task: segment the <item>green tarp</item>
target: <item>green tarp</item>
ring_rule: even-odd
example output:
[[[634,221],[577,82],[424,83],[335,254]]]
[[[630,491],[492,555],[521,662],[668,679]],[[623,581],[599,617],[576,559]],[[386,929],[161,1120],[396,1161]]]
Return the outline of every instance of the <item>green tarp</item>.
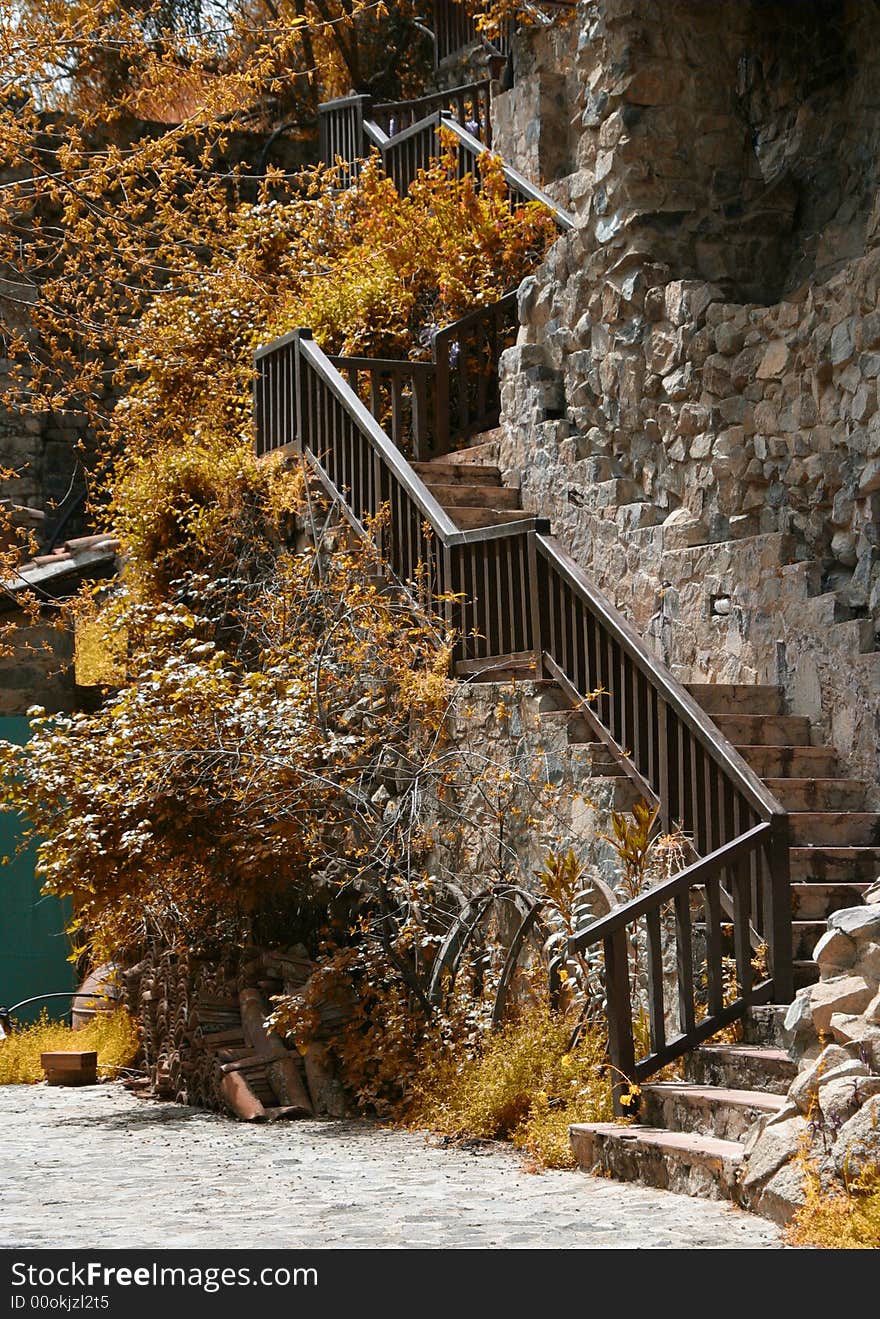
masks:
[[[8,1007],[32,995],[74,989],[76,984],[74,969],[67,959],[71,946],[64,930],[69,918],[69,904],[40,894],[40,883],[35,874],[35,847],[19,855],[14,854],[24,831],[20,817],[13,813],[0,812],[0,856],[12,856],[11,863],[0,867],[0,1006]],[[22,716],[0,716],[0,739],[21,744],[27,741],[29,734],[28,720]],[[70,1011],[70,1001],[64,998],[46,999],[45,1006],[53,1018],[65,1018]],[[21,1020],[33,1020],[39,1013],[42,1004],[38,1003],[15,1014]]]

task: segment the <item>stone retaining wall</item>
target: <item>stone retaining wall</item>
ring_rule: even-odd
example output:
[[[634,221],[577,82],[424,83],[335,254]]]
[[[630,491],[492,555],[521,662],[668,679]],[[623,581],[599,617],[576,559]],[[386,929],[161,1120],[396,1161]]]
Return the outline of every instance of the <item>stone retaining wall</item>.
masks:
[[[591,0],[580,5],[576,44],[548,34],[524,38],[523,79],[496,114],[497,141],[526,169],[554,172],[553,139],[577,167],[553,186],[577,211],[578,224],[520,289],[521,334],[501,363],[505,436],[500,455],[508,479],[521,481],[524,506],[552,517],[556,534],[684,680],[782,681],[793,709],[815,720],[815,741],[835,739],[852,770],[877,780],[880,691],[876,636],[880,621],[880,410],[880,346],[877,153],[880,113],[874,97],[880,16],[874,6],[817,3],[717,5],[691,0],[633,5],[626,0]],[[573,152],[568,140],[573,122],[579,137]],[[551,74],[554,49],[565,57]]]

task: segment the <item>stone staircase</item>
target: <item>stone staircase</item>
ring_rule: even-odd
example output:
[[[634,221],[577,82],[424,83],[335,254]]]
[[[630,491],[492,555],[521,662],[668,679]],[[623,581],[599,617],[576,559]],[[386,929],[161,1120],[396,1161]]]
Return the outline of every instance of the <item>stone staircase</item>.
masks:
[[[803,985],[819,977],[811,952],[823,931],[826,918],[835,910],[857,904],[880,868],[880,814],[863,809],[869,785],[865,781],[839,776],[837,750],[831,746],[812,746],[810,722],[804,717],[784,714],[782,689],[773,685],[690,684],[689,691],[789,813],[793,938],[796,984]]]
[[[683,1058],[684,1079],[643,1085],[639,1124],[582,1124],[571,1128],[572,1144],[579,1166],[588,1171],[707,1198],[729,1198],[748,1205],[748,1186],[742,1187],[739,1176],[747,1135],[757,1120],[777,1114],[797,1068],[782,1046],[781,1025],[787,1005],[751,1009],[741,1042],[706,1043]],[[809,720],[784,713],[781,688],[771,685],[689,684],[691,694],[790,813],[793,932],[796,985],[810,984],[819,977],[811,952],[825,928],[825,919],[836,909],[857,905],[880,868],[880,814],[863,810],[868,784],[839,775],[836,748],[811,745]],[[569,741],[588,736],[582,716],[570,717]],[[591,742],[599,773],[611,772],[608,752]]]
[[[578,1124],[569,1129],[577,1164],[586,1171],[704,1198],[733,1200],[748,1206],[748,1190],[741,1184],[740,1175],[748,1135],[757,1120],[774,1117],[784,1107],[784,1096],[797,1070],[781,1045],[781,1022],[786,1008],[772,1006],[753,1009],[744,1025],[744,1042],[704,1044],[684,1058],[685,1078],[646,1084],[641,1088],[639,1122],[628,1125],[612,1123]]]

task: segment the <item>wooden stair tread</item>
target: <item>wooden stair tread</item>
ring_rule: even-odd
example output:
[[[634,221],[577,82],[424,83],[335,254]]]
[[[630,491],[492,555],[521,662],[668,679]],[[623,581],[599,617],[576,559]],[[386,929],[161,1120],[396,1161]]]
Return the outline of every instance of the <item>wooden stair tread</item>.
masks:
[[[436,482],[445,483],[456,483],[489,485],[501,487],[501,472],[497,466],[482,464],[455,464],[443,459],[426,462],[415,462],[411,464],[414,471],[429,485]]]
[[[804,716],[788,715],[716,714],[711,717],[723,735],[736,745],[810,745],[810,720]]]
[[[833,771],[838,761],[838,751],[832,747],[815,747],[808,745],[747,743],[736,740],[734,744],[739,753],[760,777],[770,776],[781,777],[802,777],[802,771],[809,767],[815,775],[823,771]],[[793,768],[797,769],[797,773],[788,773]]]
[[[717,713],[768,715],[778,715],[783,713],[783,702],[781,689],[777,685],[759,684],[735,684],[691,683],[686,686],[691,695],[712,718]]]
[[[775,1063],[792,1062],[786,1050],[771,1046],[737,1043],[708,1043],[699,1046],[700,1051],[710,1056],[747,1058]]]
[[[523,510],[495,509],[489,509],[481,507],[457,507],[447,511],[460,530],[467,530],[523,521],[528,521],[532,515],[526,514]]]
[[[486,484],[473,484],[461,482],[445,483],[425,482],[434,497],[445,508],[456,508],[460,506],[473,506],[477,507],[521,509],[519,491],[509,487]]]
[[[844,844],[870,847],[880,842],[880,813],[859,811],[789,811],[790,834],[793,846],[835,846],[835,839]]]

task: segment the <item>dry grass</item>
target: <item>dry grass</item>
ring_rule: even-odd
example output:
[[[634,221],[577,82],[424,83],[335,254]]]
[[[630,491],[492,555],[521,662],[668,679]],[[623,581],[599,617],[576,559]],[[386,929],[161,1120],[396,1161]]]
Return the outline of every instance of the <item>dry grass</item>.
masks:
[[[823,1189],[817,1171],[808,1162],[805,1166],[805,1202],[788,1226],[787,1235],[790,1244],[831,1249],[880,1249],[880,1164],[873,1162],[866,1165],[857,1179],[836,1192]]]
[[[569,1123],[612,1120],[611,1088],[605,1054],[605,1040],[598,1031],[585,1032],[577,1046],[569,1051],[572,1023],[568,1017],[545,1008],[533,1008],[485,1039],[479,1052],[464,1056],[457,1050],[426,1058],[414,1101],[406,1117],[411,1126],[425,1126],[456,1139],[478,1138],[509,1139],[543,1167],[570,1168],[576,1166],[568,1137]]]
[[[135,1022],[123,1007],[111,1013],[99,1012],[88,1026],[75,1031],[62,1023],[50,1021],[45,1011],[37,1022],[13,1031],[0,1045],[0,1084],[36,1083],[45,1080],[39,1057],[44,1052],[70,1050],[97,1050],[99,1077],[110,1078],[120,1069],[131,1065],[137,1055],[139,1043]]]

